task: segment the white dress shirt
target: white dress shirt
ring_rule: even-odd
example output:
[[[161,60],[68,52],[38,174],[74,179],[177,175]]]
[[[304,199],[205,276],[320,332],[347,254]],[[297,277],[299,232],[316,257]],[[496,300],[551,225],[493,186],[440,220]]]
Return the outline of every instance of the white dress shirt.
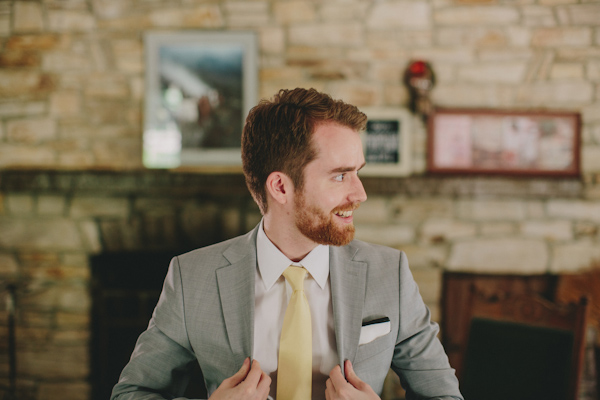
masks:
[[[318,245],[299,263],[291,262],[269,239],[265,234],[262,221],[257,236],[257,257],[258,265],[255,282],[255,306],[253,358],[260,362],[262,370],[272,378],[270,395],[275,399],[279,343],[285,311],[292,291],[282,274],[289,265],[300,265],[308,271],[304,289],[311,310],[313,357],[313,392],[312,399],[325,399],[325,383],[332,368],[339,363],[337,354],[329,273],[329,246]]]

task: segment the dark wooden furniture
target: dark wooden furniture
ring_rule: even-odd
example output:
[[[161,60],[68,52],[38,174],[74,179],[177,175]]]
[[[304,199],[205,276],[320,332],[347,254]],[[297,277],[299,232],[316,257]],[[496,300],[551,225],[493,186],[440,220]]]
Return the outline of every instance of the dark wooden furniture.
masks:
[[[503,400],[509,398],[516,400],[529,400],[535,398],[550,400],[577,400],[584,353],[587,315],[587,300],[584,296],[579,303],[557,304],[547,300],[536,294],[520,294],[502,293],[489,296],[473,289],[470,302],[470,323],[461,381],[461,390],[466,399]]]
[[[441,311],[441,338],[452,367],[456,369],[460,381],[462,372],[463,356],[466,350],[467,337],[470,321],[469,305],[472,288],[480,293],[484,293],[489,296],[500,293],[535,293],[552,300],[556,289],[557,281],[557,275],[528,275],[506,274],[497,275],[455,272],[446,271],[443,276]]]

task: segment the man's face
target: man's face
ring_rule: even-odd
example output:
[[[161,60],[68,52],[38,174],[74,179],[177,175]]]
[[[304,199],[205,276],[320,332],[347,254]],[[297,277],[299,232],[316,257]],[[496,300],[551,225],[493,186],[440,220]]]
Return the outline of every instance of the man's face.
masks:
[[[354,237],[355,228],[353,222],[353,212],[367,197],[357,172],[365,163],[360,137],[358,133],[351,129],[334,123],[323,123],[318,126],[313,135],[313,143],[317,151],[317,157],[304,168],[304,189],[296,194],[295,198],[296,226],[303,235],[315,242],[320,244],[340,246],[348,244]]]

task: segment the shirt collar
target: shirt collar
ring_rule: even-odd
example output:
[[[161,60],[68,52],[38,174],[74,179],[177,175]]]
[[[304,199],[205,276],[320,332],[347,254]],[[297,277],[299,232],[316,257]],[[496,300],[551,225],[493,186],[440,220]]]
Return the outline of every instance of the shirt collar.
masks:
[[[293,265],[300,265],[304,267],[318,284],[322,290],[326,285],[329,274],[329,246],[323,245],[317,245],[304,259],[299,262],[293,262],[286,257],[271,241],[264,232],[263,221],[261,220],[257,236],[257,253],[258,267],[260,275],[266,290],[268,291],[280,277],[288,266]]]

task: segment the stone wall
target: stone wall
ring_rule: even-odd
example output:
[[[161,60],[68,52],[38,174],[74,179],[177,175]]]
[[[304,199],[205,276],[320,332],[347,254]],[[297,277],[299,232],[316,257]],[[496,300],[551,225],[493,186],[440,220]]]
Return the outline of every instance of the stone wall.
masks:
[[[574,271],[588,267],[600,256],[600,2],[583,0],[343,0],[326,1],[264,0],[232,1],[192,0],[0,0],[0,280],[18,282],[22,292],[18,302],[19,384],[23,399],[89,399],[89,256],[101,252],[173,245],[174,238],[187,240],[189,245],[200,245],[239,233],[259,219],[238,175],[225,176],[173,174],[142,171],[141,143],[144,79],[143,32],[150,30],[253,30],[259,38],[259,96],[268,97],[282,87],[314,87],[360,106],[407,107],[408,93],[400,78],[410,59],[430,60],[438,81],[432,94],[435,104],[450,107],[529,108],[566,109],[582,113],[581,180],[484,177],[431,177],[425,173],[426,130],[419,118],[413,118],[413,175],[402,179],[364,179],[370,197],[357,214],[358,237],[405,250],[426,301],[439,319],[440,279],[443,269],[461,271],[535,273]],[[0,385],[7,384],[6,316],[3,294],[0,315]],[[198,236],[210,230],[212,237]]]

